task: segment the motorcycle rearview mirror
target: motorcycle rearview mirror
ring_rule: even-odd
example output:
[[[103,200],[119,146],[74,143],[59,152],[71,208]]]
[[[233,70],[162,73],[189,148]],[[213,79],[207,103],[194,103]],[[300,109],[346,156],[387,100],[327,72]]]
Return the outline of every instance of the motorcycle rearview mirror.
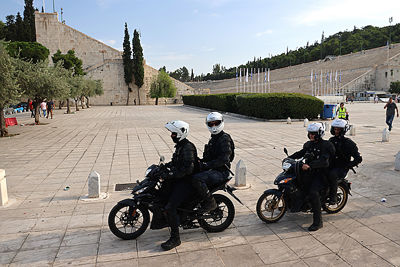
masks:
[[[288,156],[288,151],[285,146],[284,151],[284,152],[288,157],[289,155]]]
[[[163,163],[165,161],[165,157],[163,156],[164,155],[160,156],[160,163]]]

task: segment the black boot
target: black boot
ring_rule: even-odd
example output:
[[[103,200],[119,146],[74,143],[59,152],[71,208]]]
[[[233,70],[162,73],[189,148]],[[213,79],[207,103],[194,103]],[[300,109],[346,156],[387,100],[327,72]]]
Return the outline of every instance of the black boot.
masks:
[[[180,245],[181,243],[181,242],[179,234],[179,229],[172,230],[171,228],[171,235],[169,239],[165,242],[161,244],[162,249],[166,251],[170,250]]]
[[[210,192],[208,190],[206,197],[202,203],[201,211],[204,213],[214,210],[217,208],[217,204],[214,198]]]
[[[316,231],[321,228],[323,227],[322,217],[321,212],[314,212],[313,215],[313,222],[311,226],[309,227],[308,228],[309,231]]]

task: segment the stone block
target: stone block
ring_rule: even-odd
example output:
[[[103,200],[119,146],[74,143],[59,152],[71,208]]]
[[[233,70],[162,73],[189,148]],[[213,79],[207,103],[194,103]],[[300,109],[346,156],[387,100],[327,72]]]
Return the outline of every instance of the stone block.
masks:
[[[290,117],[288,117],[287,120],[287,124],[291,124],[291,122],[292,122]]]
[[[5,171],[4,169],[0,169],[0,206],[3,206],[7,204],[8,202],[8,196],[6,180],[5,175]]]
[[[356,134],[356,129],[355,125],[349,125],[350,130],[349,128],[350,136],[355,136]]]
[[[399,151],[396,156],[395,159],[395,169],[396,171],[400,171],[400,151]]]
[[[306,119],[304,119],[304,127],[307,127],[309,123],[309,121],[306,117]]]
[[[235,186],[239,187],[244,186],[246,186],[246,166],[243,160],[239,160],[239,161],[236,166],[235,177]]]
[[[325,131],[328,135],[329,134],[331,126],[329,123],[330,122],[326,122],[324,123],[325,125]]]
[[[95,171],[93,171],[89,174],[88,183],[88,197],[91,198],[99,198],[100,194],[100,174]]]
[[[389,138],[390,134],[389,130],[386,128],[385,128],[382,133],[382,142],[389,142]]]

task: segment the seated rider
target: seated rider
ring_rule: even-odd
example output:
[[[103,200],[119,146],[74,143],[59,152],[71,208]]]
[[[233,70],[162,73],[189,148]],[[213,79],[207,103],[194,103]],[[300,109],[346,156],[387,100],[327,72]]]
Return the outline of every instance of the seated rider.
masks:
[[[333,158],[335,153],[335,149],[332,143],[322,139],[325,133],[325,129],[322,123],[311,123],[307,128],[309,141],[308,141],[303,145],[303,149],[289,156],[290,158],[297,159],[304,157],[306,158],[306,162],[302,166],[302,170],[308,172],[302,178],[302,185],[306,194],[308,194],[311,203],[313,215],[313,224],[307,229],[310,231],[315,231],[323,227],[321,212],[321,204],[319,191],[325,186],[325,180],[328,173],[330,162]]]
[[[194,175],[192,181],[193,186],[203,201],[202,206],[202,211],[207,212],[217,208],[216,202],[209,190],[208,187],[224,181],[229,175],[229,169],[234,156],[234,143],[229,134],[228,134],[223,131],[224,125],[224,120],[222,115],[217,112],[211,112],[206,119],[206,124],[211,134],[211,137],[208,143],[204,148],[203,157],[200,161],[199,167],[201,172]]]
[[[168,199],[168,202],[165,208],[168,223],[171,229],[170,238],[160,246],[165,250],[169,250],[181,244],[179,233],[179,219],[177,213],[177,208],[191,195],[191,184],[190,180],[197,163],[197,154],[196,147],[187,138],[189,131],[189,124],[183,121],[169,121],[165,126],[171,133],[171,137],[175,144],[175,151],[172,158],[172,161],[166,164],[170,171],[162,177],[171,183],[171,192]]]
[[[331,132],[332,136],[329,140],[335,147],[336,151],[332,166],[329,172],[328,180],[330,192],[329,197],[329,204],[333,205],[337,203],[337,188],[338,184],[337,182],[338,178],[344,178],[347,174],[350,168],[352,168],[356,166],[362,162],[362,158],[359,153],[357,145],[350,139],[344,136],[348,130],[349,126],[347,121],[342,119],[337,119],[332,123]],[[350,160],[352,156],[353,160]]]

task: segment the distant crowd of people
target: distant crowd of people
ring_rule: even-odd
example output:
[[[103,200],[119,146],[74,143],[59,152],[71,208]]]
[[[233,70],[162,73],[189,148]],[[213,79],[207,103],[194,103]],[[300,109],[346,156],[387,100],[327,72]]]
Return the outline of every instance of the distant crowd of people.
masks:
[[[48,119],[50,115],[51,120],[52,118],[53,120],[53,111],[55,106],[53,100],[46,101],[46,99],[39,103],[38,101],[29,99],[28,102],[29,109],[31,112],[31,116],[33,119],[36,115],[36,108],[38,105],[40,106],[39,111],[39,116],[43,116],[42,115]]]

